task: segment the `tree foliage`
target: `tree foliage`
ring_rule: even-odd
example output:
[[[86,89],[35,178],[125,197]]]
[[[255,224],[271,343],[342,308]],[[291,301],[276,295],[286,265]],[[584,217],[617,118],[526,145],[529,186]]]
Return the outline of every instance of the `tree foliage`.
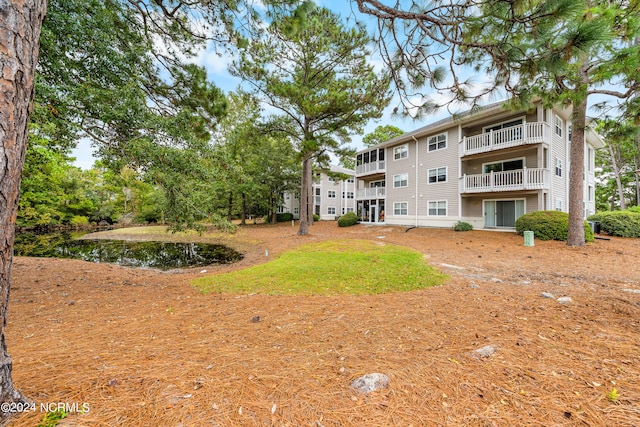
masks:
[[[605,138],[607,146],[596,157],[596,164],[599,168],[598,177],[602,182],[598,189],[598,196],[604,200],[603,206],[609,205],[611,210],[618,209],[624,210],[629,204],[638,205],[638,181],[639,177],[636,172],[639,168],[640,162],[640,151],[639,142],[640,129],[629,120],[603,119],[598,124],[598,129]]]
[[[405,132],[397,127],[392,125],[383,125],[381,126],[377,126],[374,131],[364,136],[362,142],[367,146],[372,146],[377,145],[392,139],[399,136],[403,135]]]
[[[310,220],[311,167],[314,161],[326,164],[330,151],[340,156],[351,133],[360,131],[369,119],[380,117],[382,108],[389,102],[388,78],[375,72],[369,61],[371,40],[364,28],[357,26],[352,28],[346,27],[338,16],[326,9],[311,6],[306,14],[304,23],[295,27],[289,18],[275,22],[268,28],[266,36],[250,44],[239,61],[234,64],[232,72],[248,81],[262,100],[279,110],[283,114],[280,130],[291,135],[302,164],[301,211],[300,234],[307,234],[307,225]]]

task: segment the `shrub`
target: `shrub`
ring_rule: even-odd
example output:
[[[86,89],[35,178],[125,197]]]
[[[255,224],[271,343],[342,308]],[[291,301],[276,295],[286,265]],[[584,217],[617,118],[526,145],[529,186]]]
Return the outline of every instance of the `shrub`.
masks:
[[[612,236],[627,237],[640,237],[640,209],[637,213],[634,208],[623,211],[616,211],[602,212],[589,216],[587,220],[594,221],[599,221],[601,225],[601,230]]]
[[[277,222],[286,222],[291,221],[294,219],[292,213],[278,213],[277,216]]]
[[[317,214],[313,214],[313,218],[314,222],[316,222],[320,221],[320,216]]]
[[[536,211],[522,216],[516,220],[516,231],[522,235],[524,231],[533,231],[535,237],[541,240],[555,240],[566,241],[568,234],[568,215],[566,212],[554,211]],[[585,241],[590,242],[594,240],[593,233],[589,224],[584,221]]]
[[[89,218],[85,216],[80,216],[76,215],[71,218],[70,223],[70,224],[74,226],[87,225],[89,224]]]
[[[469,223],[462,221],[458,221],[453,227],[454,231],[469,231],[473,230],[473,226]]]
[[[338,219],[338,225],[341,227],[345,227],[352,226],[358,223],[358,218],[354,212],[347,212]]]

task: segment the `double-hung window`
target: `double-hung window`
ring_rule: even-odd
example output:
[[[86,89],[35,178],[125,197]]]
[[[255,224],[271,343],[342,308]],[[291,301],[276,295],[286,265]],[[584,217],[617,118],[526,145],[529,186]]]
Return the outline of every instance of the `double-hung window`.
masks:
[[[394,215],[408,215],[408,202],[394,202]]]
[[[446,148],[447,144],[447,141],[446,134],[442,134],[434,136],[428,138],[428,150],[429,152],[437,150]]]
[[[440,201],[429,201],[428,204],[428,215],[431,216],[446,216],[447,214],[447,202],[446,200],[442,200]]]
[[[562,159],[556,157],[555,160],[555,175],[559,177],[562,177],[563,166]]]
[[[408,185],[408,175],[409,174],[406,173],[402,174],[394,175],[393,180],[393,184],[394,188],[398,188],[407,187]]]
[[[563,127],[563,121],[559,116],[555,115],[554,118],[554,128],[555,134],[561,137],[562,137],[563,131],[562,133]]]
[[[409,145],[405,144],[400,146],[394,147],[393,151],[394,155],[394,160],[398,160],[407,158],[408,156],[408,146]]]
[[[439,168],[429,169],[428,174],[428,183],[433,183],[446,182],[447,180],[447,169],[446,167],[443,167]]]

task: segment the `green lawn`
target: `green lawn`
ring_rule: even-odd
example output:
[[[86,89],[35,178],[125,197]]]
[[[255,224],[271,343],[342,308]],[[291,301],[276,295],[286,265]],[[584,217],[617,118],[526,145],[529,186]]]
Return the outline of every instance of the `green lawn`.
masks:
[[[277,295],[301,295],[372,294],[413,290],[442,284],[449,278],[426,263],[422,254],[406,248],[390,245],[378,245],[370,241],[354,240],[343,240],[309,244],[298,248],[264,264],[238,271],[196,279],[193,283],[204,292],[255,293]]]

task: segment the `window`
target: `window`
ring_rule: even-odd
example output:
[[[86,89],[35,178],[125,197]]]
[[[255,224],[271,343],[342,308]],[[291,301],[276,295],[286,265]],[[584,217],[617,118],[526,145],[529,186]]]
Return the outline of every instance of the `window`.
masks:
[[[446,216],[447,214],[447,201],[445,200],[443,201],[429,201],[428,204],[428,215],[431,216]]]
[[[321,189],[318,187],[316,187],[315,190],[315,194],[316,196],[320,196],[321,194]]]
[[[437,150],[446,148],[447,143],[446,134],[442,134],[428,138],[428,150],[429,152]]]
[[[334,207],[327,207],[327,214],[330,215],[335,215],[336,213],[336,208]]]
[[[554,205],[554,209],[557,211],[561,211],[563,210],[563,206],[562,199],[556,197]]]
[[[594,201],[595,197],[594,187],[591,185],[589,185],[588,188],[588,199],[590,202]]]
[[[355,181],[353,176],[350,176],[347,180],[348,183],[354,183]]]
[[[394,202],[394,215],[408,215],[408,202]]]
[[[435,169],[430,169],[428,172],[428,182],[431,183],[446,182],[447,178],[447,169],[446,167],[443,167]]]
[[[336,198],[336,191],[334,190],[328,190],[327,194],[328,198]]]
[[[290,200],[290,195],[289,194],[285,194],[285,200]]]
[[[354,212],[354,208],[352,207],[347,207],[346,210],[346,212]]]
[[[559,116],[555,115],[554,118],[554,126],[555,134],[561,137],[562,135],[563,125],[563,121]]]
[[[562,169],[563,167],[562,163],[562,159],[556,157],[555,160],[555,175],[559,177],[562,177]]]
[[[342,192],[342,198],[353,199],[354,197],[354,193],[352,192]]]
[[[588,147],[587,152],[587,169],[590,173],[591,172],[593,171],[594,163],[594,150],[590,147]]]
[[[294,209],[294,214],[299,214],[299,209],[300,208],[296,207]]]
[[[514,159],[512,160],[508,160],[492,163],[483,163],[483,169],[484,173],[497,172],[516,170],[521,170],[524,166],[524,159]]]
[[[408,156],[408,145],[406,144],[394,148],[394,160],[398,160],[407,158]]]
[[[394,188],[408,187],[408,174],[406,173],[404,174],[394,175],[393,179],[394,181]]]
[[[335,178],[331,176],[327,176],[328,183],[329,182],[335,182],[336,180]]]
[[[524,119],[521,118],[513,120],[506,122],[505,122],[490,126],[484,128],[484,132],[487,133],[491,131],[496,131],[509,128],[518,126],[523,124],[523,120]]]

